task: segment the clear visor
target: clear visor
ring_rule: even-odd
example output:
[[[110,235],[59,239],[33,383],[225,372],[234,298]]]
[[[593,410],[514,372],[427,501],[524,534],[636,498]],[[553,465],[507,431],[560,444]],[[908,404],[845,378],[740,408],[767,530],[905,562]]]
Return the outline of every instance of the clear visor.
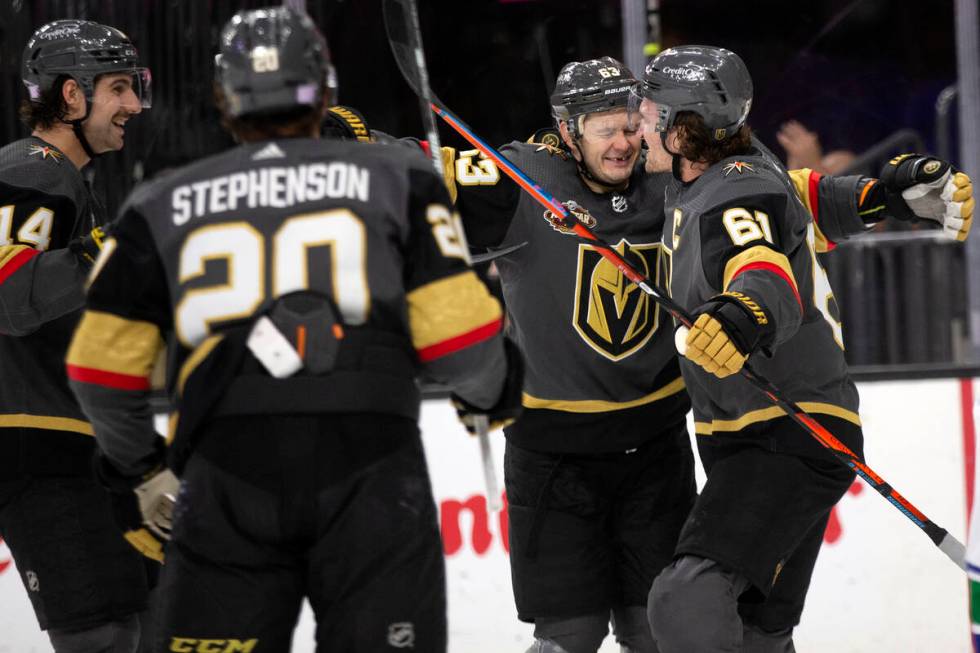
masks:
[[[606,141],[615,139],[621,135],[628,139],[636,134],[636,130],[630,126],[629,113],[621,108],[577,117],[579,131],[584,139],[591,141]]]
[[[133,90],[140,102],[142,108],[147,109],[151,108],[152,104],[152,76],[149,68],[136,68],[133,72]]]
[[[152,78],[149,68],[133,68],[116,72],[110,72],[99,75],[91,91],[92,97],[88,98],[91,102],[96,103],[102,98],[118,96],[123,105],[133,108],[137,105],[143,109],[149,109],[151,105],[151,86]],[[98,95],[103,91],[96,91],[100,84],[104,83],[108,77],[108,95]]]
[[[641,94],[637,84],[631,90],[627,106],[628,122],[628,128],[641,133],[647,132],[651,133],[665,131],[666,118],[669,111],[669,107],[659,105]]]

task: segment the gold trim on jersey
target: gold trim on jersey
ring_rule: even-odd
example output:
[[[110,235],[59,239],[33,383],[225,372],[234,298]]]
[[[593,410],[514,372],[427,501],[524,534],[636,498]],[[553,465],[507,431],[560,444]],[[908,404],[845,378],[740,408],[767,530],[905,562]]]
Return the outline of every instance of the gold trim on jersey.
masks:
[[[164,346],[158,327],[150,322],[131,320],[108,313],[89,310],[84,313],[66,357],[68,365],[137,377],[149,377],[159,351]]]
[[[452,204],[456,204],[458,193],[455,170],[456,149],[451,147],[442,145],[440,154],[443,171],[443,181],[446,186],[450,196]]]
[[[572,321],[573,328],[591,348],[609,360],[618,361],[626,358],[640,350],[659,328],[660,307],[614,265],[604,258],[593,245],[579,244],[575,293]],[[642,260],[644,266],[639,271],[659,285],[661,277],[662,243],[632,244],[622,238],[613,248],[622,256],[626,256],[627,250],[635,255],[630,261]]]
[[[804,168],[788,171],[790,179],[798,196],[809,213],[813,216],[813,207],[810,192],[810,179],[813,172],[810,168]],[[815,248],[818,253],[825,253],[831,250],[832,244],[821,231],[815,218],[813,222],[815,233]]]
[[[7,245],[5,246],[0,246],[0,268],[3,268],[20,254],[25,251],[29,251],[34,248],[24,245]]]
[[[34,428],[46,430],[63,431],[78,433],[83,435],[94,436],[94,430],[91,424],[83,420],[71,418],[22,414],[12,414],[0,415],[0,428]]]
[[[717,432],[732,432],[741,430],[750,425],[786,416],[785,410],[777,406],[772,406],[768,408],[751,411],[734,420],[712,420],[711,423],[695,421],[695,433],[699,435],[711,435]],[[798,406],[808,413],[829,415],[843,419],[861,427],[861,420],[857,413],[835,405],[819,402],[799,402]]]
[[[652,393],[631,401],[619,402],[600,400],[553,400],[538,398],[524,392],[522,402],[524,408],[545,409],[576,413],[600,413],[631,408],[651,403],[679,393],[686,388],[682,376],[674,380]]]
[[[457,274],[428,283],[407,293],[410,330],[413,345],[417,351],[470,332],[502,318],[502,312],[499,304],[471,269]]]
[[[771,264],[783,271],[792,282],[794,289],[798,294],[798,286],[789,261],[785,255],[766,246],[758,245],[745,250],[730,259],[725,266],[722,286],[722,290],[726,292],[733,278],[741,268],[749,264],[762,262]]]

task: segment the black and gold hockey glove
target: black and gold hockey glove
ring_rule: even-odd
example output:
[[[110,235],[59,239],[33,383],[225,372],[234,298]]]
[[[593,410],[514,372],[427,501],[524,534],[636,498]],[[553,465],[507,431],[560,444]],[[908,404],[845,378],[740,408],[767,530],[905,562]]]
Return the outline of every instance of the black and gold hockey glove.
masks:
[[[694,312],[696,318],[681,346],[680,342],[677,350],[687,358],[718,378],[725,378],[740,371],[748,356],[762,347],[773,331],[771,321],[763,309],[753,300],[742,293],[731,291],[714,297]]]
[[[522,356],[516,345],[506,337],[503,341],[507,364],[507,373],[501,394],[494,406],[482,409],[469,403],[454,393],[451,399],[461,423],[472,436],[477,434],[476,415],[486,415],[490,430],[505,428],[515,421],[522,411],[524,365]]]
[[[91,266],[98,257],[104,242],[108,236],[105,227],[96,227],[88,233],[69,242],[68,247],[82,261]]]
[[[114,518],[127,542],[143,555],[160,563],[164,563],[164,546],[171,536],[174,506],[180,482],[169,469],[161,465],[138,477],[123,476],[103,455],[97,454],[95,464],[96,476],[109,492]]]
[[[362,114],[351,106],[336,105],[329,108],[325,113],[321,126],[321,133],[324,137],[342,140],[355,140],[365,142],[373,142],[375,139]]]
[[[902,154],[885,164],[880,175],[880,180],[885,192],[886,213],[897,219],[904,220],[926,219],[938,223],[948,236],[959,241],[965,241],[970,231],[975,204],[970,176],[956,171],[949,163],[934,157],[916,154]]]

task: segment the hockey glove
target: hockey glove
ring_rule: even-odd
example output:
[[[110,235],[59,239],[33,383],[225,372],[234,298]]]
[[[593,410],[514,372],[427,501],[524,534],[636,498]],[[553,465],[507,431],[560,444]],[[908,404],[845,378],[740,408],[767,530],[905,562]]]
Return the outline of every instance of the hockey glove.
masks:
[[[507,373],[501,394],[495,405],[486,409],[482,409],[469,403],[454,393],[450,396],[460,421],[471,435],[477,435],[475,420],[476,415],[487,415],[490,430],[501,429],[507,427],[517,419],[522,411],[523,381],[524,366],[522,357],[516,345],[506,337],[503,341],[507,364]]]
[[[365,142],[374,142],[374,137],[363,116],[358,110],[347,106],[337,105],[329,108],[325,113],[321,126],[321,132],[324,137],[342,140],[355,140]]]
[[[170,539],[172,527],[173,509],[180,482],[169,469],[159,466],[138,477],[128,477],[120,474],[104,456],[98,455],[96,461],[96,475],[109,492],[115,521],[122,531],[125,539],[141,554],[160,563],[164,561],[164,543]]]
[[[970,231],[975,203],[973,196],[971,179],[966,174],[955,171],[949,163],[933,157],[915,154],[903,154],[889,161],[882,169],[880,179],[885,189],[886,209],[891,216],[903,220],[927,219],[938,223],[949,237],[964,242]]]
[[[696,319],[678,351],[687,358],[718,378],[725,378],[740,371],[750,354],[762,347],[772,331],[771,321],[759,305],[746,295],[738,292],[727,292],[714,297],[695,311]]]
[[[95,261],[98,257],[104,242],[107,237],[107,233],[103,227],[96,227],[87,234],[83,236],[76,238],[69,242],[68,247],[78,258],[89,266],[93,265]]]

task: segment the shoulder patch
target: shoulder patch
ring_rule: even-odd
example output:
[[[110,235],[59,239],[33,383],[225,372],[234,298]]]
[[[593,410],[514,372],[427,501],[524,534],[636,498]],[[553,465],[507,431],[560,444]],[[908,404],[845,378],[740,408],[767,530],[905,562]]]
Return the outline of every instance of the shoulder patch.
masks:
[[[736,172],[740,175],[746,172],[756,173],[755,169],[752,164],[742,161],[732,161],[724,166],[723,171],[724,176],[728,177],[732,172]]]

